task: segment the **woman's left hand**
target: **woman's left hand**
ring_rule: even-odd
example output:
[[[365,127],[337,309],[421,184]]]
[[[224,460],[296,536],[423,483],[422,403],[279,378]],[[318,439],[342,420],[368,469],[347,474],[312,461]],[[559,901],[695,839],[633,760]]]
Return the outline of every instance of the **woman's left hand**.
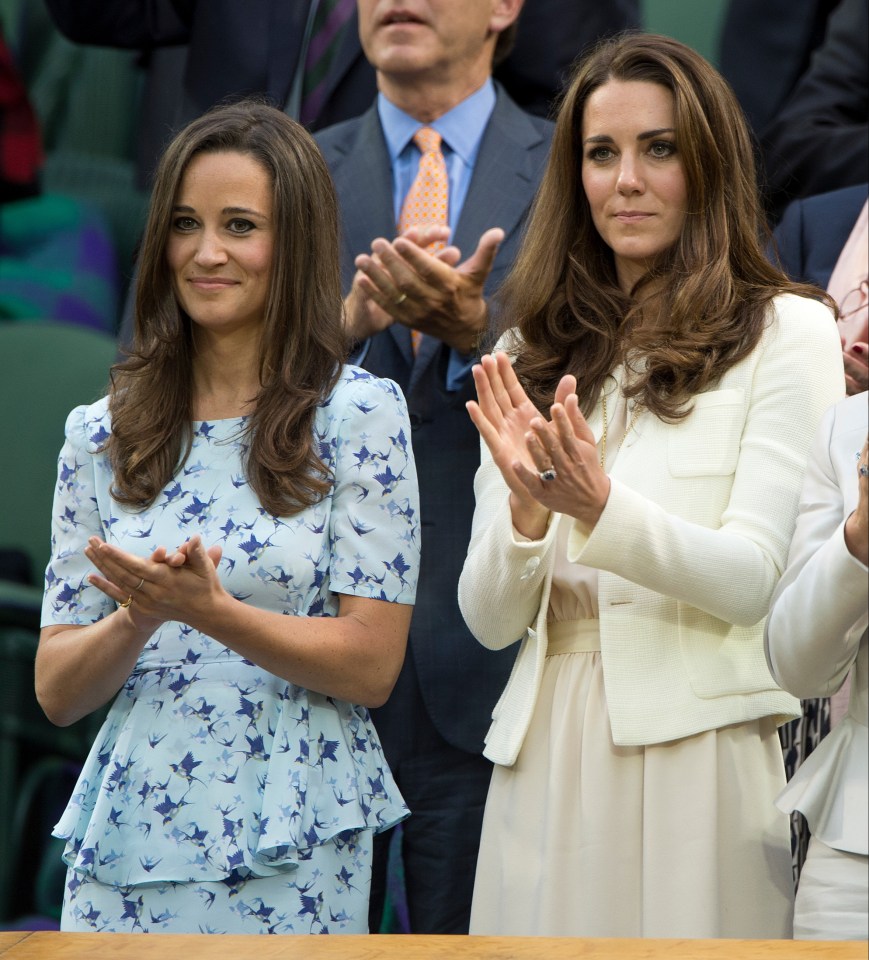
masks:
[[[563,403],[556,402],[550,409],[551,423],[539,416],[530,422],[530,430],[526,437],[527,448],[539,472],[534,473],[520,462],[513,467],[524,484],[539,502],[553,511],[574,517],[586,533],[594,528],[606,504],[609,495],[610,481],[600,464],[593,434],[579,408],[578,398],[575,392],[570,392]],[[555,475],[550,479],[544,479],[548,472]]]
[[[206,548],[197,534],[171,554],[163,547],[159,547],[149,558],[143,558],[94,537],[90,538],[85,553],[102,575],[90,575],[89,582],[125,609],[138,625],[145,626],[140,621],[164,622],[174,620],[193,625],[199,618],[212,610],[218,594],[225,593],[215,571],[223,553],[219,545]]]

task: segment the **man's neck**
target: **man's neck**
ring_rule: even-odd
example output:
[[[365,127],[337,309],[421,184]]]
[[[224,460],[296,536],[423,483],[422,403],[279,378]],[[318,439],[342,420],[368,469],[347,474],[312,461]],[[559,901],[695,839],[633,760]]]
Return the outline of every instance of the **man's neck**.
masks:
[[[429,82],[413,84],[407,82],[406,78],[390,78],[378,73],[378,87],[381,93],[395,106],[421,123],[429,124],[450,111],[480,89],[490,76],[488,72],[480,76],[463,78],[462,83],[450,82],[441,83]]]

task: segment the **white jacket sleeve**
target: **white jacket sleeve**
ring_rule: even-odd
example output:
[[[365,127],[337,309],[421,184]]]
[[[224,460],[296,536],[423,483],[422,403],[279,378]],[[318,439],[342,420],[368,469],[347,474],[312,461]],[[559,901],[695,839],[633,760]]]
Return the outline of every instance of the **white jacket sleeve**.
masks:
[[[542,602],[555,541],[556,524],[551,522],[544,538],[538,541],[516,540],[509,503],[509,490],[486,445],[482,442],[481,461],[474,483],[476,505],[468,553],[459,582],[458,595],[460,609],[472,634],[489,649],[501,649],[523,638],[527,628],[532,625]]]
[[[775,592],[765,635],[766,650],[771,672],[783,688],[801,698],[829,696],[841,686],[857,655],[861,636],[866,630],[869,601],[869,570],[848,551],[844,538],[844,524],[851,507],[846,506],[831,454],[831,436],[837,408],[832,408],[825,416],[812,450],[801,498],[800,512],[790,552],[788,566]],[[850,461],[853,453],[848,448],[847,457]]]

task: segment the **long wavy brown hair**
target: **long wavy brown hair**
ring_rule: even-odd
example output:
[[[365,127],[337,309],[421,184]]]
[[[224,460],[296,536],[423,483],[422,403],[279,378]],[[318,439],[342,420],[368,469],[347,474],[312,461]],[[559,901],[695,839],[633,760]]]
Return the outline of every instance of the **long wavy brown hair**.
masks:
[[[691,396],[705,389],[757,346],[768,320],[770,300],[781,292],[793,292],[832,302],[821,289],[791,282],[763,253],[769,233],[759,200],[752,143],[743,114],[728,84],[706,60],[684,44],[668,37],[630,32],[600,43],[579,63],[560,105],[550,156],[520,253],[499,293],[496,309],[502,329],[517,328],[522,341],[515,364],[516,373],[537,408],[548,413],[558,381],[566,372],[577,376],[580,405],[586,415],[593,409],[607,375],[621,362],[629,364],[625,393],[664,420],[675,421],[689,413]],[[684,228],[676,244],[662,255],[628,296],[618,286],[613,255],[596,230],[582,184],[582,124],[585,105],[593,92],[611,80],[652,82],[673,93],[676,143],[686,175],[688,206]]]
[[[291,516],[323,498],[332,480],[313,443],[314,414],[335,386],[347,348],[342,319],[337,202],[330,174],[317,145],[304,128],[279,110],[255,99],[217,107],[186,126],[169,144],[158,166],[139,258],[133,344],[126,358],[113,368],[109,402],[112,428],[106,447],[114,473],[113,496],[130,507],[148,507],[186,461],[192,447],[192,388],[193,324],[177,302],[166,254],[174,207],[184,172],[193,157],[206,152],[236,151],[251,156],[269,172],[273,189],[273,214],[276,238],[262,342],[259,376],[260,387],[253,411],[245,422],[247,478],[263,506],[274,515]]]

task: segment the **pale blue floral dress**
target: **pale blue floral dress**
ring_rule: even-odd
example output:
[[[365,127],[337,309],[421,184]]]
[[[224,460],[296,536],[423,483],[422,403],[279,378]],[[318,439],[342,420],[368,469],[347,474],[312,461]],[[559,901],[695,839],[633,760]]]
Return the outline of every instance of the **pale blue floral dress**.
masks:
[[[67,886],[62,927],[71,930],[202,932],[366,932],[371,837],[409,814],[388,768],[367,709],[307,690],[278,678],[183,623],[169,621],[155,633],[110,710],[54,835],[66,839]],[[243,475],[244,418],[195,423],[191,455],[150,508],[138,513],[122,507],[110,496],[112,477],[106,456],[98,451],[111,431],[106,400],[72,410],[67,422],[53,513],[52,556],[47,571],[42,624],[87,624],[110,614],[116,606],[85,579],[93,570],[82,550],[93,534],[146,557],[160,544],[172,549],[195,533],[224,549],[218,572],[227,591],[253,606],[291,616],[336,616],[340,593],[410,604],[414,601],[419,560],[418,494],[405,401],[395,384],[349,366],[315,418],[316,449],[335,477],[330,496],[292,519],[272,516],[262,508]]]

